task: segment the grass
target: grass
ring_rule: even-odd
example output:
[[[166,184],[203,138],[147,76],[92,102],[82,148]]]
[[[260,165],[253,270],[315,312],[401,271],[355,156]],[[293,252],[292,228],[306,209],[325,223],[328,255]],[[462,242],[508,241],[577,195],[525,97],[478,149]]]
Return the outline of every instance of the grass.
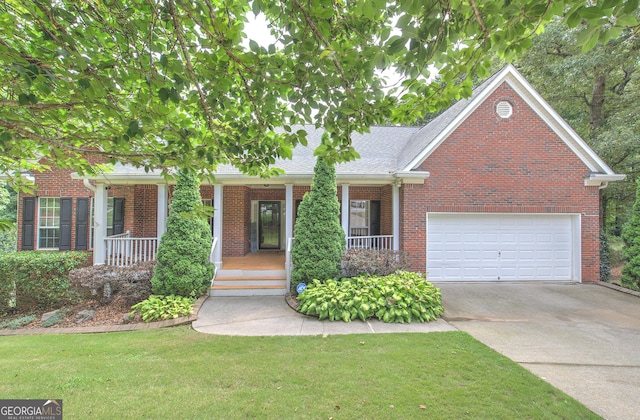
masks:
[[[419,334],[391,334],[300,337],[225,337],[200,334],[185,326],[168,329],[91,335],[53,335],[0,337],[0,399],[39,399],[62,398],[65,419],[98,418],[183,418],[296,418],[370,419],[405,418],[547,418],[599,418],[578,402],[462,332]]]

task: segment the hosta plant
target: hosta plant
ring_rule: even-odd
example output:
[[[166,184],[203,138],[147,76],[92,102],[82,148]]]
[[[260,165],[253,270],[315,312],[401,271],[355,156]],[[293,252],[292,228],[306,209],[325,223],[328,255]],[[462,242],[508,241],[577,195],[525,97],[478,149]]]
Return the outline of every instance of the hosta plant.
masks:
[[[386,276],[359,277],[343,279],[341,281],[329,280],[322,282],[315,280],[298,297],[300,303],[299,312],[309,315],[317,316],[321,319],[328,319],[332,321],[341,320],[347,323],[357,318],[364,320],[371,318],[376,318],[386,322],[396,322],[400,323],[433,321],[443,314],[443,308],[440,290],[427,281],[424,275],[403,271]]]
[[[134,317],[138,311],[143,322],[150,322],[160,320],[173,319],[190,314],[192,310],[195,299],[180,296],[170,295],[166,296],[152,295],[149,298],[132,306],[133,311],[129,314]]]

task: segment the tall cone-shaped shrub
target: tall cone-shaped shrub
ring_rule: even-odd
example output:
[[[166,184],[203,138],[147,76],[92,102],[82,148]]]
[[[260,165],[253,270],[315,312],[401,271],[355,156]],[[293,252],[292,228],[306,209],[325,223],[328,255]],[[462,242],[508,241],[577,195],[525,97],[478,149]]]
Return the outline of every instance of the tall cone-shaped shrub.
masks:
[[[295,239],[293,244],[292,253],[293,268],[292,273],[292,285],[294,289],[300,283],[307,283],[315,279],[322,281],[340,277],[340,263],[346,246],[345,235],[340,223],[340,206],[337,198],[336,175],[334,166],[326,163],[322,158],[318,158],[314,171],[314,177],[310,192],[305,195],[299,207],[294,232]]]
[[[202,205],[199,187],[200,183],[195,173],[186,171],[180,171],[170,208],[170,212],[167,221],[167,231],[162,235],[157,254],[157,262],[152,280],[152,289],[154,294],[163,295],[176,295],[188,297],[198,297],[203,295],[208,289],[214,273],[214,266],[209,260],[212,238],[210,228],[206,219],[202,214],[198,212]]]
[[[640,290],[640,181],[637,182],[636,199],[633,208],[631,218],[623,230],[622,237],[625,243],[624,256],[627,262],[622,270],[621,282],[623,286],[635,290]]]

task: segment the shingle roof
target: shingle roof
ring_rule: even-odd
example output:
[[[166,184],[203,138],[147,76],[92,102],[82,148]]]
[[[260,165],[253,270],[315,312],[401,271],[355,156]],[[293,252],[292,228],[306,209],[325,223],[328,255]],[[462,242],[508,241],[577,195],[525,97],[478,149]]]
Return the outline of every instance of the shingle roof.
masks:
[[[375,126],[370,128],[370,133],[362,134],[354,133],[352,137],[355,150],[360,154],[360,159],[336,165],[336,172],[344,174],[371,174],[394,173],[398,167],[398,156],[411,136],[418,131],[419,127]],[[286,173],[305,174],[312,174],[316,161],[314,151],[320,144],[323,131],[312,126],[297,126],[291,128],[296,131],[303,128],[307,133],[307,147],[299,146],[294,149],[292,159],[278,159],[273,166],[283,169]],[[237,169],[230,165],[221,165],[216,172],[228,174],[240,173]]]

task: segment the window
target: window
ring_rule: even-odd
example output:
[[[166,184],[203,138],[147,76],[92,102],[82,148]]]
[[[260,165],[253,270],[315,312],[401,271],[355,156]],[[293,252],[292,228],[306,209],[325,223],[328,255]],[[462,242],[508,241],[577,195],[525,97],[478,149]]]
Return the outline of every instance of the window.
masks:
[[[60,198],[56,197],[39,197],[38,230],[38,249],[55,249],[59,248],[60,240]]]
[[[350,200],[350,224],[349,228],[350,236],[369,236],[370,200]]]

